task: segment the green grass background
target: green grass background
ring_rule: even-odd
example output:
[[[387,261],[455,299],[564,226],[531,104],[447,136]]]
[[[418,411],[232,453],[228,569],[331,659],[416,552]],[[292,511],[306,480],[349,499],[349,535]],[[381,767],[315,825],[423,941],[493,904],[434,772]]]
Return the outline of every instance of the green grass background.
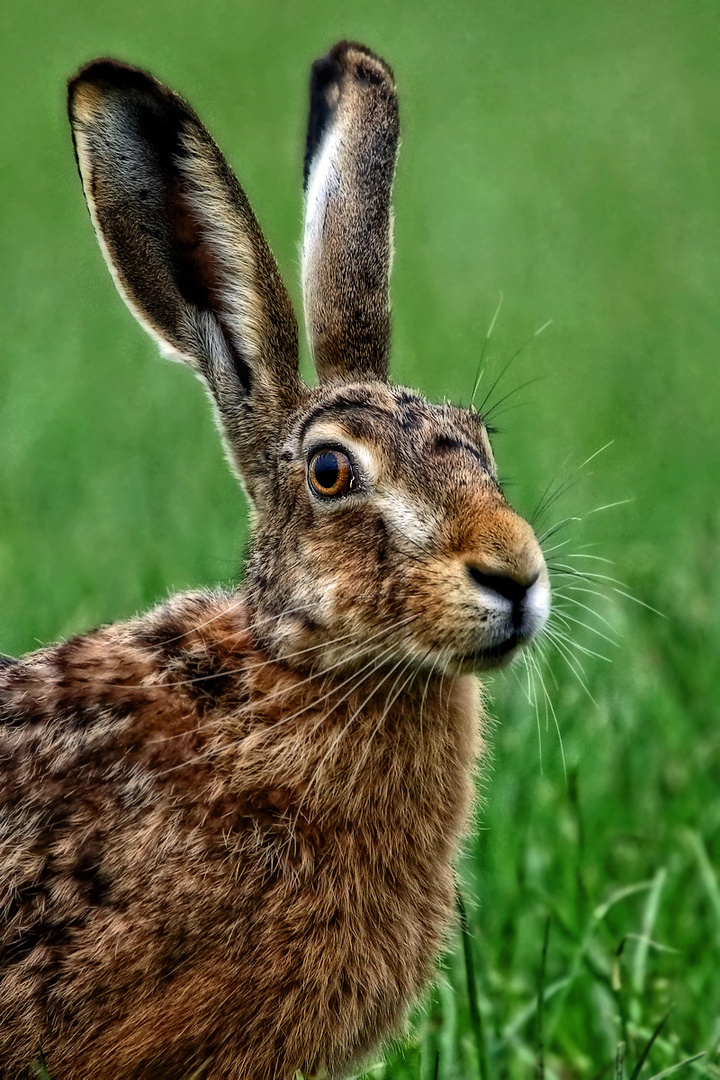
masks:
[[[520,390],[501,406],[496,451],[516,507],[529,515],[548,483],[574,481],[538,527],[581,517],[548,543],[568,543],[551,557],[594,553],[616,564],[574,562],[613,575],[660,617],[601,582],[602,597],[574,594],[598,614],[566,607],[567,613],[616,640],[614,645],[573,622],[563,624],[579,646],[572,659],[552,650],[544,676],[564,748],[537,687],[538,709],[528,699],[524,674],[493,678],[494,760],[462,872],[469,932],[449,950],[438,983],[405,1039],[372,1072],[388,1078],[633,1077],[661,1017],[672,1010],[640,1070],[648,1078],[705,1052],[676,1075],[720,1077],[720,731],[718,722],[720,406],[720,6],[716,0],[444,0],[307,0],[202,0],[3,1],[0,13],[0,304],[0,649],[12,653],[137,611],[174,590],[232,578],[244,549],[245,509],[225,466],[203,393],[188,372],[163,362],[117,298],[95,243],[77,179],[64,112],[64,80],[80,63],[104,53],[147,66],[193,102],[242,178],[297,303],[300,186],[308,63],[341,36],[362,39],[393,63],[401,91],[403,144],[396,186],[396,258],[393,281],[395,377],[437,397],[466,402],[500,291],[505,301],[486,351],[483,387],[490,385],[516,350],[548,319],[553,324],[519,353],[494,395]],[[611,440],[587,468],[576,467]],[[587,693],[573,670],[582,662]]]

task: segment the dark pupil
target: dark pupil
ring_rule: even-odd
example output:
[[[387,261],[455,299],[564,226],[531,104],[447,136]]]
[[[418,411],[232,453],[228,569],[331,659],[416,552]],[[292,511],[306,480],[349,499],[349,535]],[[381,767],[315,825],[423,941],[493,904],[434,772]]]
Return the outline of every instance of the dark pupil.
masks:
[[[335,453],[329,452],[320,454],[316,459],[314,469],[316,481],[320,487],[327,489],[332,489],[338,479],[339,469],[337,457]]]

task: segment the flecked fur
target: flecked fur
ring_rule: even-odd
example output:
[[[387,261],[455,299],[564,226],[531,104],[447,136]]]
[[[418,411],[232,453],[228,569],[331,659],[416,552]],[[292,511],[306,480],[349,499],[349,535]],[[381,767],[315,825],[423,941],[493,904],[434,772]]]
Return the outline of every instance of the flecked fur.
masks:
[[[311,391],[298,380],[296,322],[272,257],[237,181],[192,109],[149,75],[107,60],[88,66],[70,84],[70,113],[83,186],[104,253],[126,302],[167,351],[191,364],[209,388],[229,453],[254,505],[252,544],[241,589],[181,595],[131,622],[105,627],[16,661],[0,657],[0,1076],[20,1080],[42,1050],[53,1080],[178,1080],[198,1073],[206,1080],[290,1080],[296,1071],[342,1077],[399,1026],[428,981],[452,920],[455,860],[472,808],[476,762],[482,750],[482,714],[476,671],[502,663],[540,628],[548,611],[547,573],[536,539],[503,498],[483,420],[470,410],[432,405],[414,392],[385,383],[388,338],[389,204],[398,130],[394,83],[386,65],[363,47],[342,42],[314,69],[307,168],[310,177],[338,109],[346,135],[341,156],[322,167],[339,176],[351,205],[328,204],[326,237],[315,218],[305,244],[306,307],[322,385]],[[332,500],[314,492],[307,477],[314,455],[328,450],[348,456],[353,487]],[[382,253],[381,275],[363,295],[364,272],[347,256],[353,245]],[[372,182],[357,177],[377,159],[383,163]],[[342,228],[350,246],[337,255]]]

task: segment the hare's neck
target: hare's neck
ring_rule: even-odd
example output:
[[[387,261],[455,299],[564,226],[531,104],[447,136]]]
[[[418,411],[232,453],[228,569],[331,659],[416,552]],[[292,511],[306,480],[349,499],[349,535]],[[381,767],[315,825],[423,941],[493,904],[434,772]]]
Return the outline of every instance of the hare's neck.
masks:
[[[240,775],[254,775],[258,783],[285,789],[290,800],[314,817],[328,815],[357,821],[371,807],[374,815],[402,816],[411,808],[445,806],[450,817],[465,818],[471,798],[472,777],[482,745],[482,710],[479,686],[474,676],[437,677],[419,673],[399,681],[380,671],[370,678],[338,676],[303,676],[279,663],[272,665],[272,689],[268,695],[268,668],[256,667],[258,683],[255,701],[256,722],[244,728],[238,745]]]
[[[155,638],[169,639],[177,693],[197,704],[204,718],[202,729],[212,732],[233,787],[282,792],[289,805],[308,815],[359,820],[371,806],[373,814],[397,819],[417,808],[430,817],[443,805],[451,817],[467,814],[475,765],[482,748],[482,705],[479,685],[474,676],[435,675],[401,668],[312,670],[312,647],[295,661],[305,660],[304,670],[273,655],[258,642],[253,611],[243,593],[187,596],[158,611]],[[202,657],[202,679],[197,676]]]
[[[418,813],[428,821],[438,815],[455,820],[458,829],[462,828],[472,800],[473,776],[482,745],[482,711],[478,681],[472,676],[428,679],[426,675],[419,675],[398,695],[396,686],[381,683],[359,717],[353,712],[341,721],[346,735],[349,724],[356,725],[346,759],[336,758],[344,796],[350,806],[349,816],[356,820],[369,804],[378,812],[384,808],[391,819],[398,821],[410,815],[414,821]]]

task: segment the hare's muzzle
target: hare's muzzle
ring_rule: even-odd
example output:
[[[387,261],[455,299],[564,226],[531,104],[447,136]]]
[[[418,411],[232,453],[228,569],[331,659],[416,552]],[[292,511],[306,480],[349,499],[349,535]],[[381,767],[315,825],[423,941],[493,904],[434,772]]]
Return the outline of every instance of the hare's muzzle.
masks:
[[[544,627],[550,611],[550,590],[546,566],[540,547],[530,526],[510,510],[502,508],[500,533],[505,539],[504,549],[483,544],[479,550],[466,554],[465,563],[468,585],[476,605],[476,621],[475,642],[469,657],[480,667],[495,667],[509,660],[518,647],[531,641]]]

